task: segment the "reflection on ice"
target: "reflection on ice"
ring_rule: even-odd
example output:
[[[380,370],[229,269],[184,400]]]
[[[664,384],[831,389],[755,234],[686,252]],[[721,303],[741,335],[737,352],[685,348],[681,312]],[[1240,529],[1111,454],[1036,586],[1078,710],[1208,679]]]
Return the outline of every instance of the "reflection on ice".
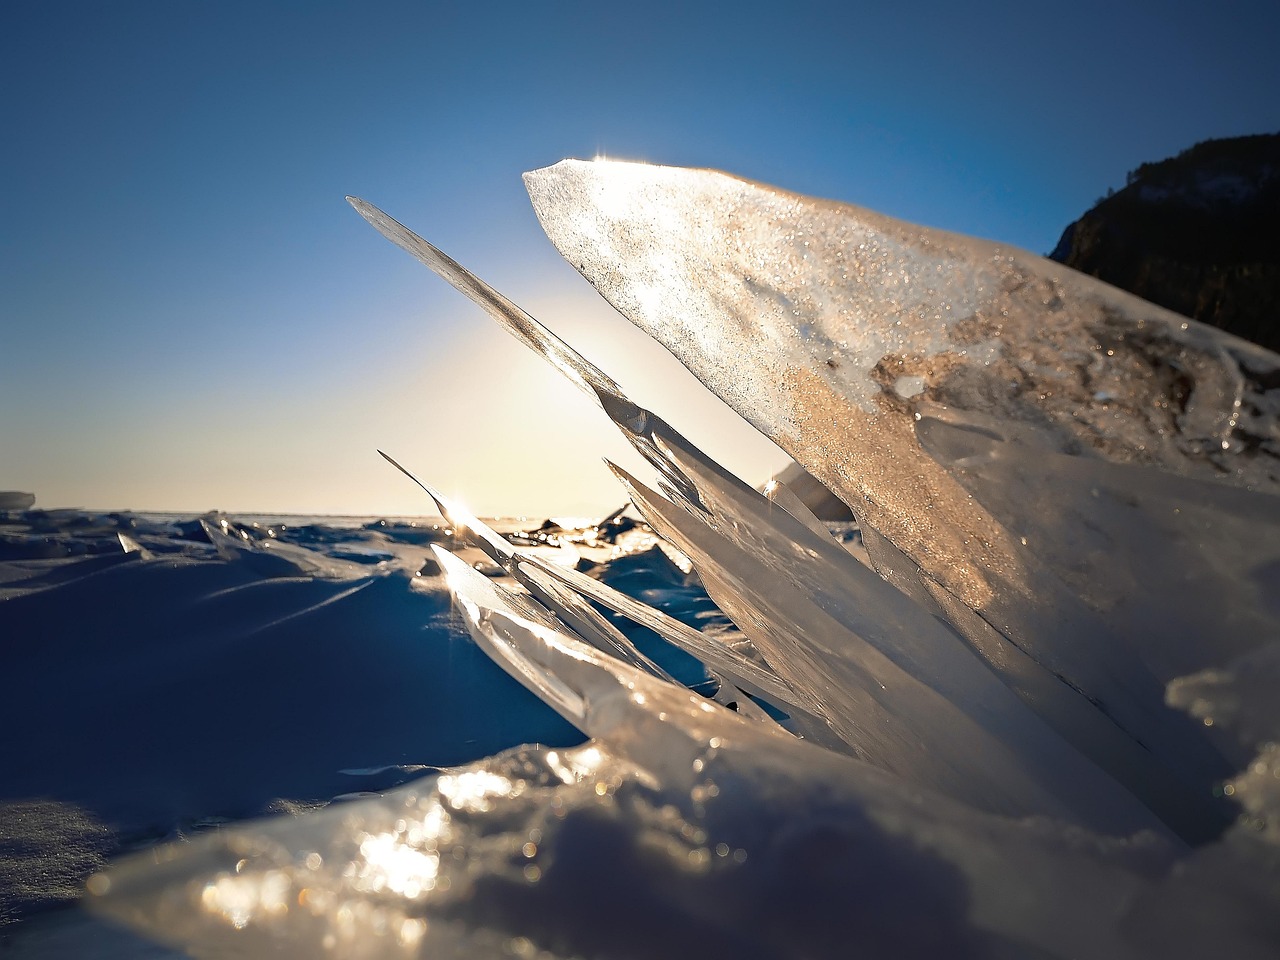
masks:
[[[421,825],[407,826],[407,821],[397,821],[397,832],[367,836],[361,841],[359,851],[364,863],[354,871],[353,886],[357,891],[377,893],[386,890],[410,900],[417,899],[434,888],[438,872],[439,856],[432,841],[426,850],[422,849],[424,835],[439,837],[438,826],[445,821],[442,813],[440,817],[424,819]]]
[[[437,780],[437,788],[446,802],[455,809],[470,812],[485,812],[492,808],[493,801],[516,796],[523,788],[523,784],[517,785],[507,778],[485,771],[473,771],[456,774],[444,775]]]
[[[213,916],[220,916],[237,929],[243,929],[251,920],[278,917],[288,912],[287,896],[290,886],[290,878],[283,870],[272,870],[260,875],[241,876],[234,874],[222,873],[205,885],[201,892],[200,905]]]

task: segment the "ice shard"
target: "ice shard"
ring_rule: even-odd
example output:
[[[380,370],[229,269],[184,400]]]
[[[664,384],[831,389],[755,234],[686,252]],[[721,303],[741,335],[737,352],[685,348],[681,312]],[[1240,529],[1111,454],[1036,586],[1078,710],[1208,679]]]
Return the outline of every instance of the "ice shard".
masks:
[[[333,558],[299,545],[272,538],[254,539],[242,528],[224,517],[209,519],[198,518],[198,523],[205,536],[224,560],[243,563],[266,577],[294,577],[305,576],[336,580],[357,580],[369,578],[370,569],[363,565]],[[374,570],[379,574],[387,572],[384,568]]]
[[[440,513],[464,535],[473,540],[495,564],[512,577],[552,614],[579,636],[598,648],[650,674],[674,683],[675,679],[643,653],[617,628],[587,601],[587,596],[531,553],[514,547],[482,521],[423,482],[383,452],[383,457],[422,488],[432,499]],[[742,670],[730,671],[729,681],[717,671],[719,663],[732,663],[732,652],[715,650],[709,658],[704,654],[716,645],[699,635],[699,652],[692,655],[703,661],[715,686],[714,697],[718,702],[733,703],[739,712],[761,722],[772,723],[772,718],[734,685]],[[648,626],[669,642],[689,653],[691,631],[674,629],[666,619],[651,614],[643,618]],[[605,585],[597,583],[596,597],[615,593]],[[791,708],[791,698],[781,697],[778,704]],[[644,605],[633,602],[629,607],[633,612]],[[773,677],[774,690],[785,690]],[[759,689],[759,684],[747,682],[748,689]]]
[[[1265,598],[1274,587],[1277,541],[1269,536],[1280,491],[1280,433],[1272,385],[1280,369],[1278,357],[1017,249],[899,222],[857,207],[810,198],[717,173],[610,161],[568,161],[525,175],[535,211],[560,252],[622,313],[669,349],[709,387],[846,501],[865,530],[868,549],[880,573],[926,605],[936,604],[1009,685],[1040,709],[1046,699],[1018,673],[1025,657],[1092,704],[1163,768],[1148,793],[1181,782],[1183,792],[1201,793],[1240,760],[1233,743],[1165,708],[1162,690],[1176,675],[1236,656],[1280,632],[1280,611]],[[1145,493],[1177,481],[1199,501],[1195,522],[1168,521],[1169,499]],[[1208,624],[1204,616],[1162,616],[1155,631],[1142,615],[1154,608],[1238,611],[1229,630]],[[1263,518],[1245,550],[1214,549],[1215,527],[1230,538],[1241,515]],[[1162,570],[1128,592],[1109,577],[1108,551],[1136,570]],[[1096,494],[1127,505],[1126,523],[1106,528],[1087,501]],[[1206,544],[1208,560],[1189,560],[1201,577],[1170,575],[1173,557],[1196,553]],[[1056,467],[1068,460],[1074,530],[1055,505],[1068,486]],[[1070,736],[1071,721],[1050,711],[1045,718]],[[1003,466],[999,482],[971,456]],[[1013,453],[964,452],[987,443]]]
[[[1195,839],[1216,834],[1229,815],[1209,787],[1235,770],[1243,757],[1224,758],[1196,721],[1165,706],[1163,680],[1131,647],[1113,641],[1093,611],[1071,608],[1025,645],[1014,644],[930,578],[896,582],[909,596],[874,577],[805,518],[796,521],[707,457],[658,416],[634,404],[612,380],[532,317],[412,232],[366,203],[351,201],[373,225],[485,307],[495,319],[590,394],[688,509],[714,518],[717,498],[723,508],[736,500],[747,513],[721,517],[701,534],[632,485],[630,492],[665,536],[700,559],[696,566],[713,596],[834,734],[809,726],[805,734],[990,810],[1075,816],[1104,829],[1130,829],[1144,821],[1124,797],[1110,802],[1111,788],[1088,789],[1100,766],[1184,838]],[[903,555],[868,526],[865,530],[880,559]],[[1021,739],[1044,722],[1049,749]],[[986,661],[967,663],[973,652],[934,617],[950,623]],[[862,650],[862,661],[842,653],[838,636]],[[786,558],[808,553],[817,560],[804,569]],[[976,705],[991,712],[971,730]],[[1082,755],[1086,759],[1079,775],[1067,775]],[[1004,685],[991,679],[986,666],[994,666]],[[1072,762],[1049,760],[1061,750]],[[1071,798],[1064,807],[1049,797]],[[726,539],[715,531],[739,531]]]
[[[503,571],[517,580],[548,610],[569,626],[583,639],[642,670],[665,679],[672,679],[658,666],[640,652],[629,640],[575,593],[558,588],[554,582],[550,583],[537,567],[532,575],[518,561],[529,559],[524,553],[511,545],[485,523],[420,480],[389,456],[379,451],[385,459],[421,487],[431,498],[440,514],[463,536],[471,540]]]
[[[805,528],[787,517],[770,516],[731,505],[734,491],[713,487],[705,474],[694,481],[714,511],[711,516],[668,502],[618,470],[640,511],[694,561],[710,594],[734,619],[789,684],[815,698],[850,754],[978,809],[1015,816],[1041,814],[1082,823],[1109,834],[1160,828],[1157,820],[1109,776],[1065,742],[993,675],[952,631],[873,574],[831,540],[805,536]],[[1094,751],[1122,750],[1123,740],[1114,734]],[[737,496],[762,497],[743,485]]]

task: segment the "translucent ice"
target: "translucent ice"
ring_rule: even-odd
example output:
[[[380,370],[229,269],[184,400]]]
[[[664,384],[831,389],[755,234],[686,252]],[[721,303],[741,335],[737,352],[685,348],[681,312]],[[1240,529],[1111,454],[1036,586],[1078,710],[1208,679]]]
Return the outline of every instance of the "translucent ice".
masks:
[[[804,197],[713,172],[604,161],[567,161],[525,176],[535,208],[552,242],[622,313],[666,346],[715,392],[845,500],[857,517],[876,568],[926,606],[938,606],[1003,680],[1074,743],[1089,740],[1059,685],[1076,692],[1152,759],[1142,773],[1121,759],[1108,767],[1150,798],[1198,795],[1240,761],[1233,744],[1165,707],[1162,690],[1173,677],[1235,656],[1280,633],[1280,611],[1265,598],[1275,561],[1280,449],[1270,394],[1280,358],[1022,251],[907,224],[856,207]],[[1197,502],[1196,519],[1171,519],[1168,489]],[[1241,531],[1241,516],[1261,521],[1253,531]],[[968,449],[1000,442],[999,454]],[[1064,495],[1079,506],[1059,510]]]

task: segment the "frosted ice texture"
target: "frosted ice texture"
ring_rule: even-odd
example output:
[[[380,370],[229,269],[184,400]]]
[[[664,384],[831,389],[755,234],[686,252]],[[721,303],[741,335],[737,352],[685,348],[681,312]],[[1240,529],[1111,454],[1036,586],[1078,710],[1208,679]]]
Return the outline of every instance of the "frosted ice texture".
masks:
[[[718,173],[606,161],[566,161],[525,176],[535,208],[552,242],[623,314],[666,346],[709,387],[842,498],[856,514],[876,569],[902,590],[942,612],[1003,678],[1065,735],[1081,729],[1057,685],[1080,692],[1155,763],[1129,782],[1153,801],[1172,792],[1191,804],[1204,781],[1226,775],[1240,759],[1233,743],[1164,708],[1163,687],[1175,677],[1241,653],[1280,633],[1280,610],[1264,599],[1275,584],[1280,540],[1273,535],[1280,484],[1280,445],[1275,386],[1280,358],[1020,250],[899,222],[857,207],[804,197]],[[1194,521],[1165,495],[1145,497],[1148,486],[1170,490],[1180,478],[1180,494],[1204,506]],[[1234,545],[1237,532],[1248,542],[1244,549],[1199,547],[1213,540]],[[979,475],[997,462],[1004,472],[996,484]],[[1192,569],[1170,571],[1184,553]],[[1133,466],[1126,476],[1103,463]]]

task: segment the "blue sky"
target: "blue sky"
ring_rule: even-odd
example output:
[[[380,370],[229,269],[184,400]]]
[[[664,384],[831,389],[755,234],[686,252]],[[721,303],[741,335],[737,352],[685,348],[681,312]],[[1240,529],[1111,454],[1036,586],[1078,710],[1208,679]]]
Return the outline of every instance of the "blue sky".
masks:
[[[875,4],[295,3],[54,3],[5,4],[0,16],[0,174],[0,489],[32,489],[43,506],[396,514],[425,512],[422,496],[376,457],[379,446],[482,514],[608,511],[620,497],[599,458],[627,453],[600,416],[460,296],[374,233],[341,199],[359,194],[423,234],[553,327],[652,407],[755,483],[783,460],[594,296],[541,235],[518,174],[569,157],[609,156],[719,168],[788,188],[872,207],[894,216],[1047,252],[1064,226],[1140,162],[1164,158],[1204,138],[1280,130],[1280,3]]]

